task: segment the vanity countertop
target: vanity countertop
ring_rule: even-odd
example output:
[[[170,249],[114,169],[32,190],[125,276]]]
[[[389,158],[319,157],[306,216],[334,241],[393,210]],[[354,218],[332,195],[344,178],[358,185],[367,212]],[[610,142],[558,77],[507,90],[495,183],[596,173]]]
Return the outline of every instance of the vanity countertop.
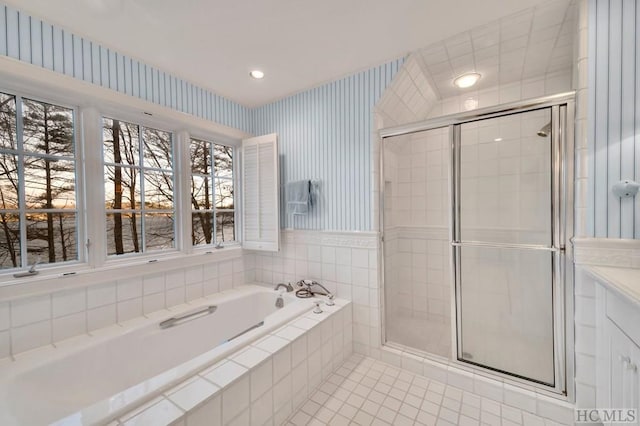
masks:
[[[585,268],[597,279],[635,304],[640,307],[640,268],[624,268],[616,267],[594,266],[590,266]]]

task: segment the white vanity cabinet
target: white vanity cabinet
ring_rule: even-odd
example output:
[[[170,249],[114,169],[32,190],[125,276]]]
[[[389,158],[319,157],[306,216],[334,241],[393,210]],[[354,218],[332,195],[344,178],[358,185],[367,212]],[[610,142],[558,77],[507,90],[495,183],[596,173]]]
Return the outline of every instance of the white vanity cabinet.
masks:
[[[596,395],[597,409],[636,409],[636,418],[640,412],[640,304],[618,291],[609,283],[599,283],[596,289],[596,377],[597,384]],[[618,422],[605,422],[605,424],[618,424]],[[626,424],[640,424],[637,417],[635,423]],[[626,416],[624,412],[620,415]]]
[[[640,400],[638,392],[640,383],[640,379],[638,373],[638,363],[640,363],[640,348],[613,323],[609,320],[607,333],[610,339],[609,355],[610,355],[609,369],[610,379],[610,408],[640,408],[639,404]]]

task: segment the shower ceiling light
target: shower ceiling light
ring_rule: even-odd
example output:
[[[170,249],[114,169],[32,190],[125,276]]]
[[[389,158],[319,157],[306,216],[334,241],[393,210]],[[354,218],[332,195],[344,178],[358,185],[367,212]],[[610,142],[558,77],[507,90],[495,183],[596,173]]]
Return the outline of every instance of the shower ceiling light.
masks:
[[[482,75],[478,73],[467,73],[462,75],[461,75],[454,79],[453,84],[460,88],[467,88],[475,85]]]
[[[252,78],[257,79],[262,79],[264,76],[264,72],[259,70],[251,70],[249,74]]]
[[[478,100],[472,97],[468,98],[464,101],[464,107],[466,111],[469,111],[477,108],[478,106]]]

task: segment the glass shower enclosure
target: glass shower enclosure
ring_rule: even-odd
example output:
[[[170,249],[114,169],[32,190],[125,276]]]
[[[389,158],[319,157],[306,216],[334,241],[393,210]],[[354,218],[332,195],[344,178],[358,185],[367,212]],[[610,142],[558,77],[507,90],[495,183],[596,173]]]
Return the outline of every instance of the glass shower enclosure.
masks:
[[[570,183],[573,172],[570,118],[573,114],[572,95],[565,94],[445,118],[383,131],[381,167],[383,243],[384,343],[437,360],[457,363],[508,379],[560,393],[566,392],[567,369],[573,369],[566,355],[571,328],[565,318],[572,308],[570,290],[572,280],[568,242],[572,228]]]

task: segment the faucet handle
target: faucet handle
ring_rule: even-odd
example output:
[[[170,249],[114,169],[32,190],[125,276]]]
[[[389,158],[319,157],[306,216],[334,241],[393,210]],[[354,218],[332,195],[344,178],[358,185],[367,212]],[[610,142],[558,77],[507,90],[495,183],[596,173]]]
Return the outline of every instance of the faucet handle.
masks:
[[[315,307],[312,313],[319,314],[323,313],[323,311],[320,306],[320,302],[318,301],[315,302]]]

